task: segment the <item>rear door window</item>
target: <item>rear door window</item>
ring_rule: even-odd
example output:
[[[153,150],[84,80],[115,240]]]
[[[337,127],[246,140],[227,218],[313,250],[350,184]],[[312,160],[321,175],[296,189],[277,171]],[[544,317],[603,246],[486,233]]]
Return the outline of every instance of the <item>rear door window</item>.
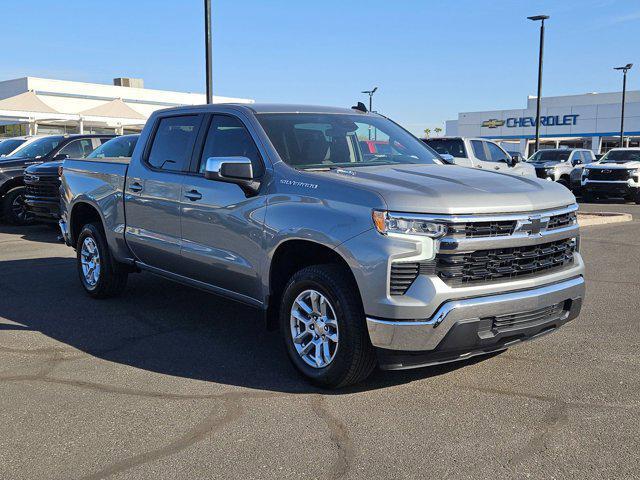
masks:
[[[157,169],[168,171],[186,171],[191,157],[200,121],[200,117],[196,115],[182,115],[162,118],[159,122],[155,133],[152,145],[147,158],[148,164]]]
[[[483,142],[478,140],[471,140],[471,144],[474,154],[475,157],[479,160],[483,161],[487,161],[488,160],[484,147]]]

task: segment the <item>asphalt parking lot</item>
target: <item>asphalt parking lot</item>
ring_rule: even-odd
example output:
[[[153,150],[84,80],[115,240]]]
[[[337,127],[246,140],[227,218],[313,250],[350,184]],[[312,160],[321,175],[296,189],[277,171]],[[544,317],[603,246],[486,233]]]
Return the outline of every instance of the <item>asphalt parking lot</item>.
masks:
[[[634,214],[634,222],[584,228],[581,248],[587,264],[587,297],[582,316],[554,334],[488,358],[442,367],[403,372],[377,372],[367,384],[346,391],[324,392],[306,385],[289,364],[276,332],[265,332],[252,310],[147,274],[134,275],[123,298],[95,302],[84,295],[76,277],[72,250],[56,242],[56,232],[45,225],[19,229],[0,224],[0,479],[199,478],[576,478],[640,478],[640,205],[582,204],[583,211],[622,211]]]

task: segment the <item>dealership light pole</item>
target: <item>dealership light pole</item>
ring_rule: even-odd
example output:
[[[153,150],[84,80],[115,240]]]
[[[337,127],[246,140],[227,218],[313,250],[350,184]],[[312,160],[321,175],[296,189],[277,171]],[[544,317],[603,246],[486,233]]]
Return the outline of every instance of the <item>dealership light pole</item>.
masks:
[[[536,118],[535,141],[535,148],[534,153],[538,151],[539,147],[539,132],[541,119],[540,116],[541,100],[542,78],[543,59],[544,39],[544,24],[545,20],[551,18],[546,15],[538,15],[534,16],[526,17],[530,20],[535,21],[541,21],[540,32],[539,60],[538,63],[538,78],[537,95]]]
[[[211,21],[211,0],[204,0],[205,22],[205,55],[206,59],[205,63],[206,73],[206,100],[208,104],[213,103],[213,94],[212,71],[212,44]]]
[[[621,67],[614,67],[615,70],[623,70],[623,86],[622,95],[621,116],[620,139],[620,147],[624,147],[624,121],[625,109],[626,89],[626,85],[627,71],[632,68],[633,64],[630,63],[626,65]]]
[[[370,95],[369,96],[369,112],[373,111],[372,108],[372,99],[375,92],[376,92],[378,88],[377,86],[372,89],[373,90],[362,91],[361,93]],[[371,139],[371,126],[369,126],[369,130],[368,135],[370,141]],[[376,138],[377,136],[377,130],[376,132]]]

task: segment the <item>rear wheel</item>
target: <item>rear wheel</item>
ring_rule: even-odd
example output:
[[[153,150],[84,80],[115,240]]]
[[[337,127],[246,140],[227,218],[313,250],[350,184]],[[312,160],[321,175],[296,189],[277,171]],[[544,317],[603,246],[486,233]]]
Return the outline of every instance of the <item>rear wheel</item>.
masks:
[[[118,295],[125,289],[128,273],[123,267],[112,260],[102,228],[93,222],[84,226],[79,236],[76,249],[77,255],[77,268],[82,286],[89,295],[95,298],[106,298]]]
[[[22,186],[11,189],[4,197],[2,207],[3,216],[9,223],[22,226],[34,223],[35,219],[34,215],[29,211],[25,199],[26,188],[23,186]]]
[[[323,387],[336,388],[360,382],[367,378],[374,369],[376,362],[375,353],[368,336],[362,304],[353,280],[339,265],[316,265],[302,269],[295,274],[286,286],[282,301],[280,315],[280,325],[287,352],[296,369],[313,383]]]

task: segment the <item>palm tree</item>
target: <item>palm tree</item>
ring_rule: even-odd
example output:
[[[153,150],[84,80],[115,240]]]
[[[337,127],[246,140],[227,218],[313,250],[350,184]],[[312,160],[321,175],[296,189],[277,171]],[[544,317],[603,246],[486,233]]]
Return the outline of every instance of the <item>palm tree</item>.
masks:
[[[426,138],[429,138],[431,131],[431,129],[430,128],[426,128],[425,130],[424,128],[424,132],[426,136]]]
[[[438,135],[442,132],[442,128],[438,127],[437,126],[434,130],[435,134]]]

